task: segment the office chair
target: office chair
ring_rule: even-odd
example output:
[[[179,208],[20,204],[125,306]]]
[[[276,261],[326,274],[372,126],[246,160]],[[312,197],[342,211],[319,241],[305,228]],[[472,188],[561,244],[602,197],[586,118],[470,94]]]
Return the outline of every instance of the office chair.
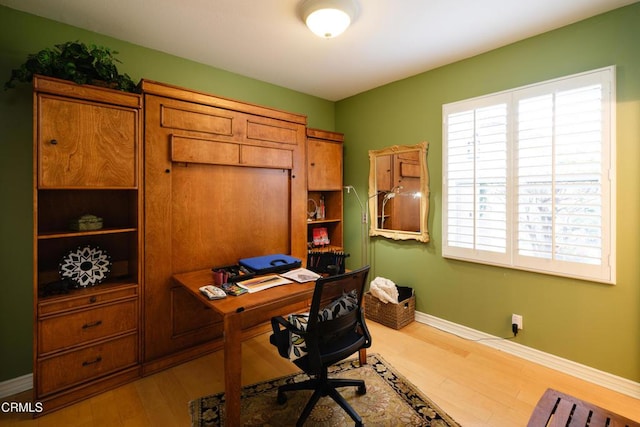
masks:
[[[364,290],[369,270],[369,265],[360,269],[343,274],[317,279],[308,315],[290,315],[288,320],[280,316],[271,319],[273,333],[270,337],[270,343],[276,346],[281,357],[288,358],[309,376],[309,380],[300,383],[286,384],[279,387],[277,400],[279,404],[284,404],[286,400],[285,392],[297,390],[315,390],[300,416],[296,425],[302,426],[320,398],[328,395],[345,410],[354,421],[356,426],[362,426],[362,419],[335,388],[350,386],[357,387],[357,394],[362,395],[366,393],[366,386],[363,380],[328,378],[328,367],[371,345],[371,337],[366,325],[362,305]]]

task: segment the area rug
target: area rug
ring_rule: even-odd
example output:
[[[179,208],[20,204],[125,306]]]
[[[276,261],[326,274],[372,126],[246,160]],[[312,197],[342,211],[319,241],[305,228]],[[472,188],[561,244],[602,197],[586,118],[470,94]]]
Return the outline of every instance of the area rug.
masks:
[[[377,354],[372,354],[367,357],[367,364],[361,367],[357,359],[344,361],[332,367],[329,373],[330,377],[356,378],[365,380],[367,391],[365,395],[357,395],[355,387],[340,388],[340,392],[363,419],[363,424],[367,426],[415,426],[460,427],[455,421],[406,379],[397,372]],[[242,426],[294,426],[312,391],[295,391],[286,393],[288,402],[280,406],[276,401],[278,386],[286,383],[299,382],[309,378],[304,374],[299,373],[247,386],[242,388],[241,419]],[[211,427],[224,426],[224,392],[190,401],[189,406],[193,427]],[[346,426],[353,425],[351,418],[329,397],[322,397],[307,420],[304,426]]]

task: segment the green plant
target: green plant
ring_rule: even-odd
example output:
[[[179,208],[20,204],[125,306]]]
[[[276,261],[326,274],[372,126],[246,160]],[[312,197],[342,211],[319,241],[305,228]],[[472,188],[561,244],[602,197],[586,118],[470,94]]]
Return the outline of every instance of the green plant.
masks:
[[[135,84],[127,74],[119,74],[115,63],[121,63],[114,55],[119,53],[103,46],[89,45],[76,41],[53,45],[55,48],[46,48],[34,54],[29,54],[26,61],[19,68],[12,70],[10,79],[4,85],[5,89],[13,88],[18,83],[27,83],[32,81],[34,74],[38,74],[72,81],[79,84],[94,84],[106,86],[129,92],[134,92],[136,88]]]

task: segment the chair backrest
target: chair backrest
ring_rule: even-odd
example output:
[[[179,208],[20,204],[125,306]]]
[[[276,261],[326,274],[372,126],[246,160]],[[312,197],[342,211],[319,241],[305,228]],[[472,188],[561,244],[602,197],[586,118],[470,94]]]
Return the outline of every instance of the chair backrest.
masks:
[[[528,423],[527,427],[553,427],[557,426],[568,427],[611,427],[615,426],[626,427],[640,427],[640,423],[636,422],[574,397],[552,389],[547,389],[539,401],[532,414]]]
[[[348,356],[359,349],[370,346],[371,338],[364,322],[364,314],[362,308],[362,301],[369,270],[369,265],[356,270],[341,274],[318,279],[316,283],[309,313],[307,328],[306,342],[311,364],[318,366],[336,361]],[[355,341],[351,341],[343,348],[339,348],[342,339],[357,330],[362,339]]]

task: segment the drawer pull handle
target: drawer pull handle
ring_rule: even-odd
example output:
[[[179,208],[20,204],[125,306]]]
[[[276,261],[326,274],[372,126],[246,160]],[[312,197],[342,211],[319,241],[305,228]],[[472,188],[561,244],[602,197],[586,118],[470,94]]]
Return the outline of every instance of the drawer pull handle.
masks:
[[[87,329],[99,326],[102,324],[102,321],[100,320],[94,322],[85,324],[82,327],[82,329]]]
[[[102,358],[103,357],[99,356],[97,358],[91,361],[84,361],[82,364],[82,366],[87,366],[98,363],[102,361]]]

